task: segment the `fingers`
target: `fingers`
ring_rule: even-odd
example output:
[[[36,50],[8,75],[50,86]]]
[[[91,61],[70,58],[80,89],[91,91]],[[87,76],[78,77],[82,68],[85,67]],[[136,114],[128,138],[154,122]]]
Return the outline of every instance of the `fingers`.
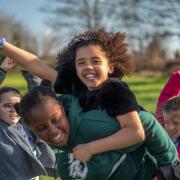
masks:
[[[11,64],[15,64],[14,60],[13,60],[9,58],[8,61],[9,66]]]

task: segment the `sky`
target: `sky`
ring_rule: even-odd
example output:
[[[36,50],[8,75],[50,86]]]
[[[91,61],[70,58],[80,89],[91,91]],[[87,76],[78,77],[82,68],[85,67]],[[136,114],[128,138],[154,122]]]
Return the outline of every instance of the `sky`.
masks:
[[[27,29],[31,31],[34,35],[39,36],[43,34],[48,31],[49,31],[48,27],[45,25],[46,15],[46,14],[39,11],[39,7],[40,8],[47,3],[46,2],[45,0],[0,0],[0,11],[5,13],[6,14],[11,16],[17,21],[23,24]]]

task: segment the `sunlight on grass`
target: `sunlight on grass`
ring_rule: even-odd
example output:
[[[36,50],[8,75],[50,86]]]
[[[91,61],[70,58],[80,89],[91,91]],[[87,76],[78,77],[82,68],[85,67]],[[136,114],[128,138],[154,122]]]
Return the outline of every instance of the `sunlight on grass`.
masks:
[[[126,81],[136,96],[138,103],[142,106],[148,111],[155,113],[156,105],[160,92],[162,89],[164,85],[167,80],[167,77],[163,76],[146,77],[135,75],[124,79],[124,81]]]

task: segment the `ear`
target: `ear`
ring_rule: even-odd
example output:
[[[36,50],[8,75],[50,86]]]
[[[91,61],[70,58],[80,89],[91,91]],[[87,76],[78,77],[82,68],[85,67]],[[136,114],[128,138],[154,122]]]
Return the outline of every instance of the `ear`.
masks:
[[[114,63],[110,63],[112,64],[109,64],[109,74],[112,74],[114,71],[114,67],[115,67]]]

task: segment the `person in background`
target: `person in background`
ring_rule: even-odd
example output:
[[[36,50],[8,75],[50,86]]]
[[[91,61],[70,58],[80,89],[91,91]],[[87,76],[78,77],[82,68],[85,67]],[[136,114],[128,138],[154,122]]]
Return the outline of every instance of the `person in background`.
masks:
[[[174,96],[180,96],[180,70],[178,70],[173,72],[168,80],[164,86],[160,94],[157,102],[156,111],[156,117],[160,124],[164,127],[164,120],[162,112],[162,108],[164,103],[169,99]]]
[[[23,123],[15,110],[14,104],[19,103],[22,97],[18,90],[12,87],[1,87],[0,90],[0,151],[0,180],[12,179],[16,180],[20,179],[24,180],[31,179],[35,179],[37,180],[39,175],[43,175],[56,176],[55,171],[55,157],[53,152],[49,146],[44,142],[34,135],[27,125]],[[2,83],[6,75],[6,71],[12,69],[15,65],[14,61],[8,58],[7,58],[1,63],[0,76],[0,83]],[[33,86],[38,84],[32,79],[29,84],[32,90]],[[27,82],[31,77],[30,75],[26,78]]]
[[[162,112],[164,119],[164,127],[165,129],[168,133],[172,139],[175,144],[176,145],[179,157],[180,159],[180,96],[175,96],[166,101],[163,106]]]

